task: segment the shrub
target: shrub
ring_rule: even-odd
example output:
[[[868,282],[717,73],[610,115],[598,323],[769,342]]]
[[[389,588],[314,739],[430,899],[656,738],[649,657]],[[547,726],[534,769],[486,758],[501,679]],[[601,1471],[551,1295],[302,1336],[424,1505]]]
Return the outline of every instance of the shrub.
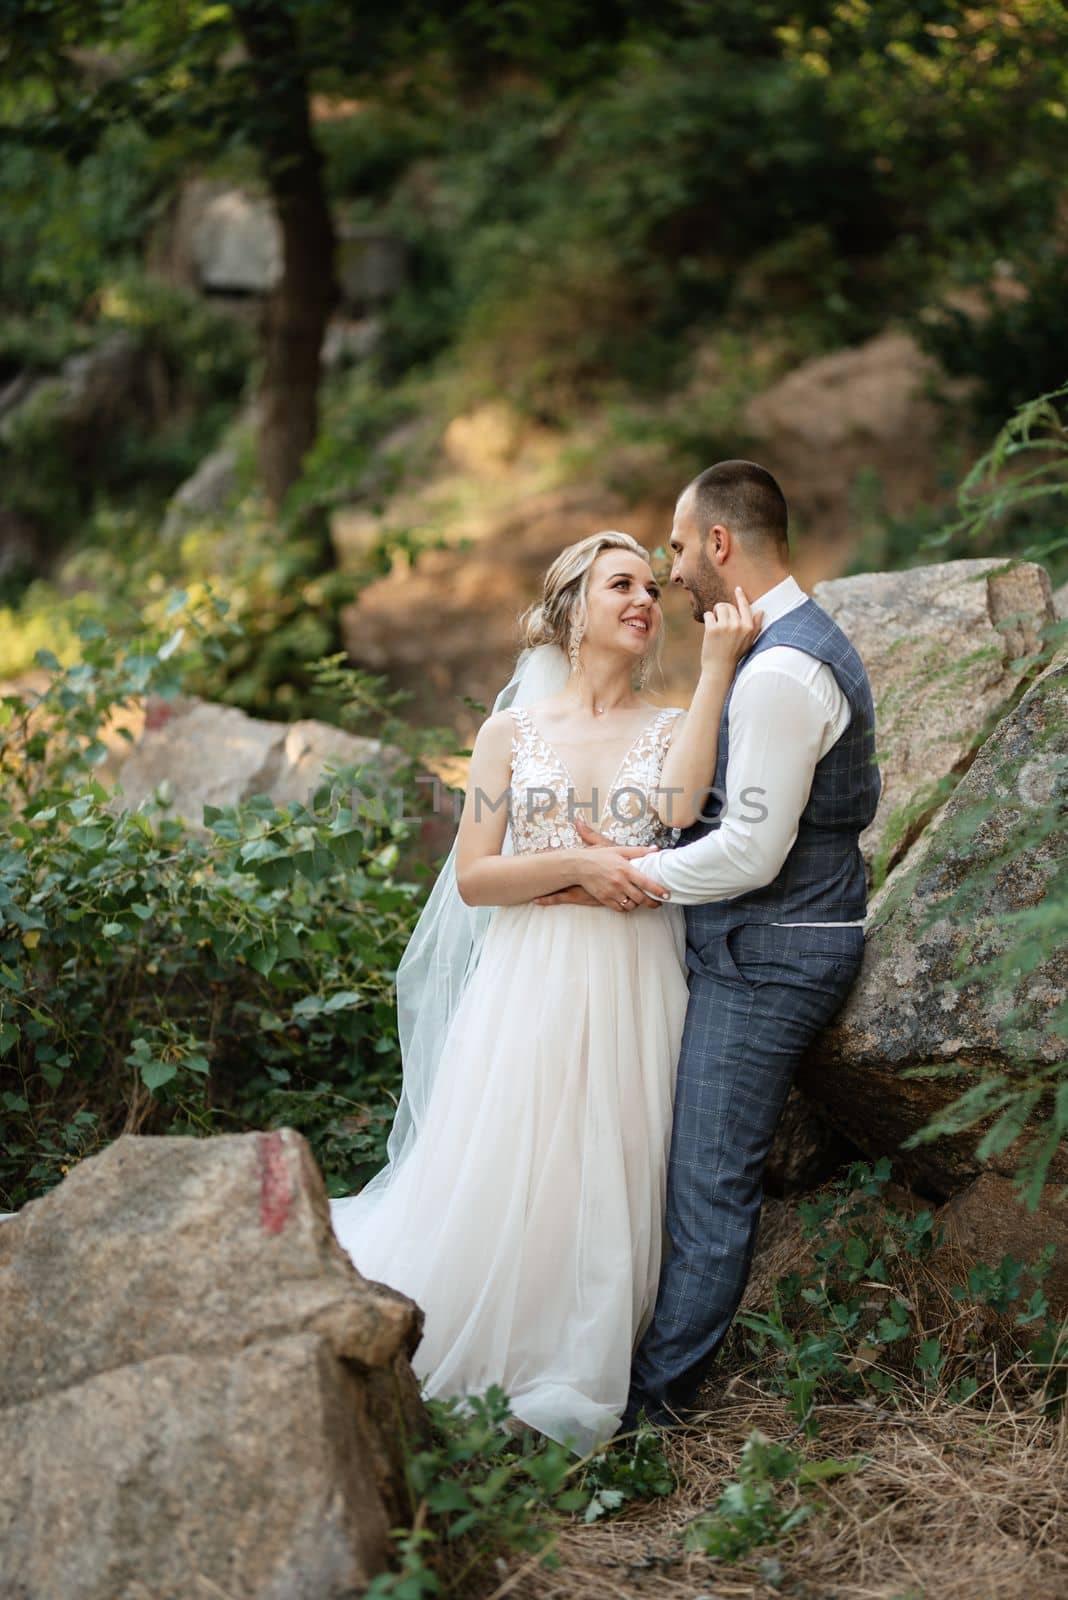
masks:
[[[385,815],[355,769],[342,769],[307,802],[278,808],[264,795],[228,809],[205,809],[206,836],[160,814],[159,804],[125,811],[92,775],[106,751],[101,734],[110,715],[145,693],[174,694],[198,656],[218,653],[209,615],[193,613],[168,638],[160,631],[118,648],[92,618],[79,624],[82,659],[66,669],[42,653],[51,680],[41,696],[7,694],[0,702],[0,816],[9,844],[0,861],[0,1047],[5,1083],[0,1107],[0,1197],[15,1207],[55,1184],[71,1164],[123,1130],[196,1134],[286,1123],[304,1130],[335,1193],[351,1191],[380,1163],[400,1067],[392,980],[421,899],[420,885],[393,877],[409,822]],[[374,684],[362,683],[367,716]]]

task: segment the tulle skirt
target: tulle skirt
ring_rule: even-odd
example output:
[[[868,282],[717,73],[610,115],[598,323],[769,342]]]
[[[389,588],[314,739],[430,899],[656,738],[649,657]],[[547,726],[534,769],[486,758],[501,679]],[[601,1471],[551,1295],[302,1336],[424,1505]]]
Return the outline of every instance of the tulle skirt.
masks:
[[[666,1168],[675,1074],[687,1001],[684,912],[674,905],[617,916],[593,907],[525,905],[494,910],[478,965],[449,1028],[424,1120],[408,1153],[370,1193],[330,1201],[334,1232],[362,1275],[400,1289],[422,1306],[427,1321],[413,1364],[427,1397],[463,1396],[502,1386],[517,1418],[583,1452],[613,1435],[626,1401],[632,1350],[652,1312],[662,1253]]]

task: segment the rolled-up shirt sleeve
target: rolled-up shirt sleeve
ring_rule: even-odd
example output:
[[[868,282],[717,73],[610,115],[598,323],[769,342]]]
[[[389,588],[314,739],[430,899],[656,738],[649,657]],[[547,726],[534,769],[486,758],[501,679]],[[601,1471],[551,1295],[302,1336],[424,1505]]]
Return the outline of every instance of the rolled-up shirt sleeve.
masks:
[[[820,689],[775,666],[746,672],[735,688],[728,713],[729,743],[725,798],[718,827],[692,843],[635,861],[636,870],[670,890],[672,902],[687,905],[734,898],[767,885],[778,875],[797,837],[799,821],[809,796],[816,764],[829,746],[834,707]]]

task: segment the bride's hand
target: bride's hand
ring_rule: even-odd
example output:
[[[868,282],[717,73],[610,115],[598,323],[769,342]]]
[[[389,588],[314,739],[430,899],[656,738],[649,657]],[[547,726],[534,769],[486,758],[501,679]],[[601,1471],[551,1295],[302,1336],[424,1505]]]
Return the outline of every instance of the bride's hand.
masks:
[[[608,909],[626,912],[646,906],[656,906],[671,896],[667,889],[640,874],[637,864],[639,858],[657,853],[655,847],[620,846],[596,831],[581,818],[575,818],[576,830],[585,845],[597,847],[581,852],[580,885],[597,903]]]
[[[739,660],[752,646],[759,634],[764,612],[753,613],[743,589],[739,586],[735,590],[737,605],[719,601],[712,609],[704,613],[705,632],[703,638],[700,664],[702,672],[732,672]]]

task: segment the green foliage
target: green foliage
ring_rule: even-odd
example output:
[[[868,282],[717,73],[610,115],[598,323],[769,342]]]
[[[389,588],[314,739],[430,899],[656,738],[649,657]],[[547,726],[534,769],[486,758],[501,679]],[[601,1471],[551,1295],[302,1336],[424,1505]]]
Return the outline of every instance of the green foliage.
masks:
[[[41,696],[9,694],[0,703],[0,818],[10,845],[0,861],[0,1045],[7,1088],[0,1120],[0,1196],[15,1207],[56,1183],[71,1163],[125,1129],[194,1134],[287,1123],[306,1132],[332,1190],[349,1192],[380,1164],[399,1068],[393,977],[418,907],[419,887],[393,877],[410,825],[380,801],[373,775],[342,767],[316,794],[279,809],[264,795],[227,809],[205,808],[203,834],[149,806],[135,813],[120,808],[92,773],[105,755],[103,724],[136,695],[174,693],[192,663],[219,650],[209,606],[117,650],[98,622],[80,624],[81,660],[66,669],[42,652],[51,683]],[[403,787],[409,767],[390,779]]]
[[[1066,373],[1065,347],[1068,342],[1068,313],[1064,288],[1066,240],[1053,238],[1021,257],[1000,264],[1003,271],[992,287],[984,284],[978,292],[982,310],[970,311],[951,305],[918,321],[919,338],[952,375],[976,380],[972,407],[982,428],[997,428],[1006,415],[1028,405],[1036,395],[1044,395],[1064,384]]]
[[[412,472],[417,465],[411,458],[411,441],[407,439],[401,454],[392,454],[382,445],[388,434],[414,415],[414,399],[399,387],[384,386],[370,361],[330,377],[323,386],[320,434],[304,462],[301,478],[286,498],[284,519],[291,530],[298,530],[303,517],[342,504],[369,500],[382,501],[397,482],[402,470]]]
[[[47,372],[60,366],[66,358],[86,348],[92,343],[93,335],[86,325],[72,322],[67,315],[54,309],[42,307],[33,315],[17,311],[0,317],[0,372],[6,380],[20,373],[35,374]]]
[[[462,1593],[471,1576],[503,1556],[522,1554],[553,1565],[556,1534],[564,1518],[580,1516],[588,1523],[618,1510],[626,1502],[670,1493],[675,1485],[654,1430],[643,1427],[632,1442],[577,1460],[566,1447],[530,1433],[515,1434],[508,1397],[495,1385],[482,1396],[428,1403],[433,1438],[407,1456],[406,1473],[411,1500],[411,1522],[393,1532],[398,1558],[396,1571],[376,1577],[367,1593],[375,1600],[422,1600],[423,1596]]]
[[[971,1398],[987,1379],[995,1351],[1009,1362],[1021,1360],[1034,1391],[1050,1398],[1061,1392],[1068,1369],[1068,1331],[1051,1318],[1041,1285],[1052,1260],[1052,1248],[1028,1266],[1005,1258],[997,1269],[972,1266],[963,1285],[954,1281],[956,1260],[934,1228],[931,1211],[898,1209],[890,1193],[891,1164],[885,1159],[872,1166],[859,1162],[821,1195],[799,1206],[807,1246],[803,1263],[777,1284],[770,1313],[741,1312],[737,1322],[755,1336],[747,1343],[754,1354],[772,1360],[768,1382],[773,1391],[787,1396],[798,1426],[815,1433],[814,1407],[849,1397],[870,1397],[886,1403],[924,1391],[952,1402]]]
[[[342,680],[330,694],[312,664],[338,652],[341,610],[353,601],[361,586],[389,563],[389,539],[369,554],[362,570],[322,572],[319,540],[300,531],[282,532],[265,513],[261,499],[244,486],[251,473],[242,460],[243,440],[235,439],[237,485],[230,501],[213,516],[200,516],[175,535],[160,539],[154,508],[99,504],[85,524],[80,545],[60,559],[54,580],[15,585],[15,603],[0,611],[0,678],[32,668],[35,651],[43,647],[67,664],[81,653],[77,627],[87,618],[104,621],[116,642],[131,640],[145,624],[164,627],[175,590],[201,611],[203,628],[215,642],[187,662],[186,686],[191,692],[259,714],[286,719],[309,715],[337,721],[343,706]],[[372,722],[374,691],[384,680],[368,680],[363,693]]]
[[[691,1521],[682,1532],[685,1547],[727,1562],[739,1560],[757,1548],[784,1540],[821,1508],[818,1502],[806,1499],[803,1492],[809,1486],[858,1471],[863,1463],[856,1459],[841,1461],[831,1458],[811,1460],[754,1429],[742,1449],[736,1479],[726,1484],[714,1509]]]
[[[238,42],[252,10],[293,26],[292,73],[316,93],[314,132],[337,215],[383,223],[408,245],[408,280],[386,311],[385,372],[392,379],[448,351],[477,387],[507,388],[513,401],[555,416],[602,387],[665,388],[676,380],[692,331],[716,319],[785,335],[799,354],[862,338],[896,315],[913,315],[954,283],[984,284],[1007,261],[1028,277],[1032,299],[1004,305],[983,328],[944,341],[946,359],[1020,385],[1046,384],[1060,262],[1055,187],[1067,152],[1065,14],[1055,0],[1027,0],[1012,9],[892,0],[877,7],[774,0],[660,4],[653,13],[629,0],[596,6],[489,7],[477,0],[447,9],[409,3],[359,13],[309,0],[266,6],[163,6],[146,0],[39,1],[10,8],[8,52],[0,66],[0,178],[18,234],[0,272],[0,305],[21,316],[46,303],[83,318],[117,271],[128,270],[180,173],[207,165],[241,178],[255,172],[285,113],[288,75],[266,99]]]
[[[397,1571],[375,1578],[368,1592],[376,1600],[419,1600],[423,1596],[458,1591],[468,1574],[500,1552],[550,1555],[555,1536],[548,1513],[573,1507],[577,1502],[566,1486],[571,1470],[569,1452],[551,1442],[530,1453],[519,1453],[508,1426],[510,1411],[506,1396],[496,1387],[484,1396],[430,1404],[434,1441],[408,1455],[406,1470],[413,1511],[411,1526],[394,1532],[401,1562]],[[458,1561],[449,1562],[447,1547],[463,1541]]]
[[[960,536],[980,538],[993,529],[1003,532],[1022,518],[1032,529],[1032,541],[1021,553],[1037,561],[1050,558],[1067,536],[1057,530],[1068,499],[1068,424],[1062,414],[1068,402],[1068,382],[1021,404],[968,473],[959,492],[960,517],[943,530],[942,543]]]
[[[42,550],[52,551],[72,543],[107,503],[125,502],[149,522],[160,516],[167,498],[214,444],[245,384],[252,354],[248,330],[208,308],[194,296],[133,275],[113,278],[99,300],[98,315],[90,327],[71,328],[69,344],[89,362],[114,339],[126,337],[132,348],[118,365],[123,377],[103,380],[100,417],[89,412],[79,394],[79,382],[61,371],[39,372],[36,387],[8,415],[0,440],[0,471],[5,481],[5,511],[32,530]],[[9,350],[31,369],[65,353],[61,326],[54,318],[44,320],[42,342],[30,343],[25,320],[8,322]]]
[[[0,139],[0,200],[5,220],[5,248],[0,258],[0,306],[75,323],[92,317],[94,298],[118,275],[136,269],[145,234],[158,208],[161,153],[146,130],[125,123],[109,126],[96,148],[75,166],[61,152],[10,137]]]
[[[391,315],[392,333],[415,354],[456,342],[465,363],[534,408],[556,415],[607,379],[648,388],[673,382],[686,330],[725,315],[740,325],[781,328],[804,353],[867,336],[891,316],[917,313],[950,283],[986,281],[998,262],[1055,253],[1054,179],[1066,152],[1064,12],[1053,0],[1032,0],[1008,17],[1001,9],[893,4],[875,7],[713,6],[662,8],[654,25],[632,19],[607,50],[591,26],[580,92],[558,75],[510,77],[473,102],[462,74],[432,73],[423,101],[414,96],[406,134],[418,159],[419,183],[397,183],[384,214],[409,242],[416,282]],[[1012,363],[1015,327],[991,325],[990,341],[1006,371]]]

